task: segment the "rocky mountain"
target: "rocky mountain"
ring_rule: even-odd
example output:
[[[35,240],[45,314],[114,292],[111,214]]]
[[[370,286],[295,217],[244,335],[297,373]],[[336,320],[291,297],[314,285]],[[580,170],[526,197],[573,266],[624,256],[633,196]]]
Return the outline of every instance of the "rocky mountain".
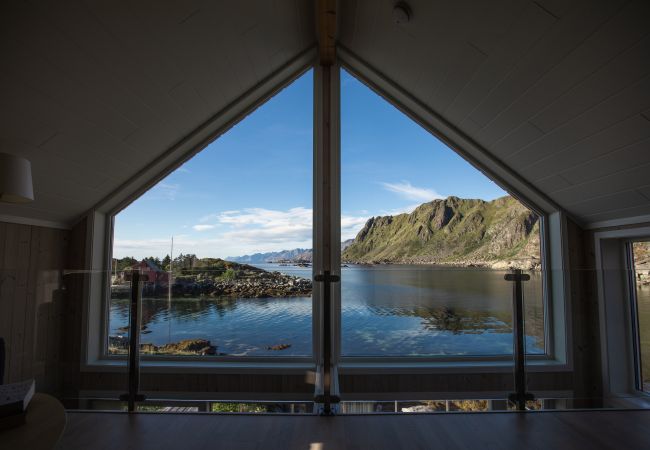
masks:
[[[482,266],[496,268],[518,267],[523,268],[537,268],[540,263],[539,221],[537,216],[512,197],[506,196],[489,202],[477,199],[463,199],[452,196],[447,198],[422,204],[409,214],[373,217],[369,219],[351,244],[343,252],[341,261],[349,263],[387,263],[444,264],[466,266]]]
[[[279,252],[259,253],[248,255],[227,257],[226,259],[233,262],[254,264],[259,263],[270,263],[286,261],[293,262],[312,262],[312,249],[306,249],[296,248],[298,249],[284,250]],[[349,239],[341,242],[341,251],[345,250],[350,245],[354,242],[354,239]]]
[[[257,253],[249,255],[237,256],[230,256],[226,258],[226,260],[240,263],[254,264],[274,262],[284,261],[305,262],[311,262],[312,258],[312,249],[307,249],[298,248],[290,250],[285,250],[277,252]]]
[[[354,239],[347,239],[349,240],[342,241],[341,244],[341,252],[342,252],[354,242]]]

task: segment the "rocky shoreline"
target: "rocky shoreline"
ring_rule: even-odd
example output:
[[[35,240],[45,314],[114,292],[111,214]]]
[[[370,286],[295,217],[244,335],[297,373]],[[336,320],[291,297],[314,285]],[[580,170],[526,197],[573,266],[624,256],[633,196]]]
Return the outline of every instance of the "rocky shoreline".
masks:
[[[312,291],[312,284],[311,280],[299,277],[281,274],[280,272],[270,272],[259,270],[251,273],[247,273],[232,279],[225,279],[202,274],[178,277],[171,287],[171,294],[175,297],[203,297],[226,298],[263,298],[286,297],[301,297],[310,296]],[[169,294],[169,287],[164,285],[157,285],[150,283],[144,283],[142,296],[150,298],[165,297]],[[130,298],[130,287],[127,283],[120,285],[113,285],[112,294],[113,298]]]
[[[140,350],[142,354],[171,355],[220,355],[217,351],[217,346],[211,344],[210,340],[202,339],[187,339],[174,343],[170,343],[159,346],[149,343],[144,343],[140,344]],[[116,354],[123,354],[128,352],[128,336],[120,335],[109,336],[109,353]]]
[[[525,270],[537,271],[541,270],[541,265],[539,260],[535,258],[503,260],[485,261],[480,260],[456,261],[451,262],[445,261],[435,261],[412,258],[394,261],[388,260],[371,261],[367,262],[345,261],[342,263],[350,265],[388,265],[392,264],[397,265],[432,265],[449,267],[450,269],[457,268],[476,268],[500,270],[520,269]]]
[[[140,353],[146,355],[174,355],[186,356],[190,355],[209,356],[228,356],[228,354],[219,352],[217,346],[212,344],[210,340],[199,338],[195,339],[187,339],[161,345],[157,345],[150,343],[140,343]],[[128,353],[129,340],[127,335],[111,335],[109,338],[109,353],[116,355]],[[270,345],[265,347],[267,351],[282,351],[291,348],[291,344],[286,343]]]

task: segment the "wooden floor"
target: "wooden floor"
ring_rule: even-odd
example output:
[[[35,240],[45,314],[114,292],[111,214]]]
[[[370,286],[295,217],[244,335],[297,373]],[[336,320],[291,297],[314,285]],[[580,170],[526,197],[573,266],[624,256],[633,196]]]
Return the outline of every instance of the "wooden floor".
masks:
[[[215,449],[374,449],[535,449],[546,450],[569,449],[650,449],[650,411],[610,411],[547,412],[518,414],[503,413],[339,416],[335,417],[301,416],[270,416],[190,414],[139,414],[131,415],[114,413],[69,412],[67,425],[59,449],[123,450],[127,449],[158,450]]]

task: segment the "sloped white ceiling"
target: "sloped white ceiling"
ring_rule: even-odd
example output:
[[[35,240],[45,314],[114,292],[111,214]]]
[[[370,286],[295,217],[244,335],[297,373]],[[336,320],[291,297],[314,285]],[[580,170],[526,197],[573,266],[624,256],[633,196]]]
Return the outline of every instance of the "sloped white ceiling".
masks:
[[[584,223],[650,214],[650,2],[646,0],[408,0],[414,14],[410,23],[398,26],[392,19],[393,0],[347,0],[339,2],[339,43],[452,124]],[[37,1],[5,0],[0,5],[0,55],[0,151],[22,154],[33,162],[36,201],[28,205],[0,205],[0,214],[70,223],[251,87],[315,43],[313,0],[180,1],[168,0]]]
[[[0,6],[0,54],[3,60],[0,75],[0,151],[23,155],[32,161],[36,201],[27,205],[0,205],[0,215],[12,215],[64,223],[70,223],[209,118],[281,66],[315,43],[313,3],[308,1],[293,0],[200,1],[196,0],[141,0],[43,1],[3,0]]]
[[[650,214],[650,2],[617,0],[456,0],[452,1],[410,0],[412,19],[407,25],[394,24],[391,0],[351,0],[340,3],[340,44],[465,133],[490,153],[584,223]]]

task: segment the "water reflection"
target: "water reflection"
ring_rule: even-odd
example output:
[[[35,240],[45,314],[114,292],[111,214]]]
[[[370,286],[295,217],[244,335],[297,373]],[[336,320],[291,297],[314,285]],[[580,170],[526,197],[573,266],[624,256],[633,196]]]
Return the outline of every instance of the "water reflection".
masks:
[[[512,353],[512,285],[502,279],[506,272],[480,269],[455,269],[431,266],[386,265],[382,266],[352,266],[342,272],[342,354],[351,356],[495,355],[508,355]],[[534,272],[524,287],[527,346],[528,353],[544,353],[544,323],[541,273]]]

